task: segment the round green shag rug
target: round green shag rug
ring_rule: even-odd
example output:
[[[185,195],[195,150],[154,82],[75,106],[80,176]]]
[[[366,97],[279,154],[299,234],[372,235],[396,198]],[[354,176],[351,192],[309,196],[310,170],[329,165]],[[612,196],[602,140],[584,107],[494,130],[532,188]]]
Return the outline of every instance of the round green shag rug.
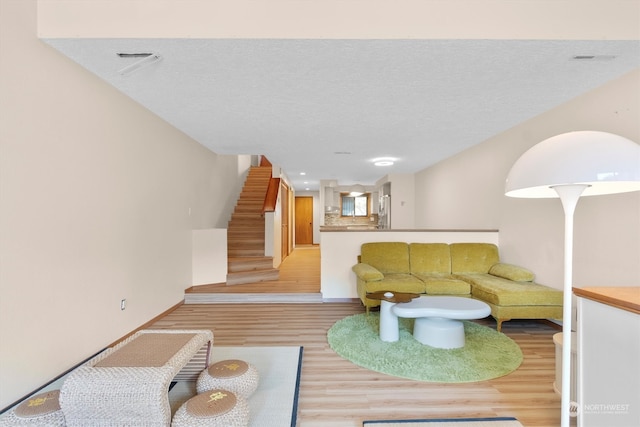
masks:
[[[516,343],[504,334],[490,328],[468,321],[463,321],[465,330],[465,347],[456,349],[439,349],[424,345],[414,339],[412,335],[413,319],[399,318],[400,332],[398,342],[382,342],[379,337],[379,313],[353,315],[336,322],[328,332],[328,343],[337,354],[359,366],[385,374],[409,379],[432,382],[459,383],[488,380],[509,374],[519,367],[523,359],[522,351]]]

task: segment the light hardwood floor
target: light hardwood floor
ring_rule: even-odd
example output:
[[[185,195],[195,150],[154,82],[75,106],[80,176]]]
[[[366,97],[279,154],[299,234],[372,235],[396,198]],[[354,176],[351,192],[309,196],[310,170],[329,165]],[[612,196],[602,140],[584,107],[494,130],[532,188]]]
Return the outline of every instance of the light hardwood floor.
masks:
[[[524,354],[524,362],[516,371],[504,377],[488,381],[459,384],[428,383],[401,379],[363,369],[343,359],[332,351],[326,340],[326,332],[336,321],[346,316],[365,311],[359,302],[325,303],[302,304],[184,304],[152,324],[152,328],[184,329],[194,328],[211,329],[214,334],[214,345],[238,345],[257,346],[290,345],[304,346],[298,419],[298,427],[349,427],[361,426],[363,420],[381,419],[435,418],[514,416],[525,426],[539,426],[554,427],[560,425],[560,397],[552,390],[555,373],[555,349],[552,338],[558,329],[544,322],[530,321],[510,321],[503,324],[503,332],[519,344]],[[297,289],[296,284],[313,277],[319,290],[319,249],[296,249],[283,265],[287,272],[281,271],[281,280],[287,292]],[[294,265],[296,258],[315,257],[315,261],[307,260],[304,268]],[[495,321],[489,318],[477,322],[495,328]],[[275,283],[271,291],[284,292]],[[229,288],[250,287],[254,285],[237,285]]]
[[[280,272],[278,280],[273,281],[232,285],[227,286],[225,283],[195,286],[187,290],[187,293],[208,293],[212,294],[229,293],[320,293],[320,250],[318,245],[309,245],[297,247],[281,264],[279,268]]]

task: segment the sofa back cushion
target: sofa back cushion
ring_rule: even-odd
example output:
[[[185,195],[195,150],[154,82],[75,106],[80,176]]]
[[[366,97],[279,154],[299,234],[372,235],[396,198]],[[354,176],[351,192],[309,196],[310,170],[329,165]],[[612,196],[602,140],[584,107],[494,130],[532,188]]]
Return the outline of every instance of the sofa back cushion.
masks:
[[[409,245],[410,259],[410,263],[411,273],[416,274],[425,274],[436,273],[451,274],[451,261],[449,245],[445,243],[412,243]]]
[[[491,267],[495,264],[499,262],[499,255],[497,246],[489,243],[454,243],[450,245],[452,269],[452,273],[488,273]]]
[[[409,244],[402,242],[374,242],[361,244],[361,262],[368,264],[374,267],[384,274],[393,273],[410,273],[409,252]]]

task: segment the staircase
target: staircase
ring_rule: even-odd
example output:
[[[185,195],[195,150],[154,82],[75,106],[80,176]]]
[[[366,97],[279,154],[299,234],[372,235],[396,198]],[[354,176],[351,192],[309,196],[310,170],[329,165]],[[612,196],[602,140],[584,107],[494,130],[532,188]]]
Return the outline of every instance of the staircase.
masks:
[[[266,195],[272,172],[272,166],[255,166],[250,169],[243,188],[228,226],[227,235],[228,271],[226,285],[235,285],[275,280],[279,279],[279,271],[273,267],[273,258],[265,256],[265,223],[263,209]]]

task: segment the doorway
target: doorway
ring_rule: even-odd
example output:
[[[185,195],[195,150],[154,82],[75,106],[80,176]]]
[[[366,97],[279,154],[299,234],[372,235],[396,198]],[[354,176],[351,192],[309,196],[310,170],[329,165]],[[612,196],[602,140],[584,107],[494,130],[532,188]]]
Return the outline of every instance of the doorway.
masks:
[[[296,245],[313,245],[313,197],[309,196],[300,196],[295,198],[295,241]]]
[[[280,199],[281,215],[281,263],[292,251],[291,239],[290,220],[291,216],[290,207],[290,196],[292,195],[287,184],[281,181],[280,191],[281,193]]]

